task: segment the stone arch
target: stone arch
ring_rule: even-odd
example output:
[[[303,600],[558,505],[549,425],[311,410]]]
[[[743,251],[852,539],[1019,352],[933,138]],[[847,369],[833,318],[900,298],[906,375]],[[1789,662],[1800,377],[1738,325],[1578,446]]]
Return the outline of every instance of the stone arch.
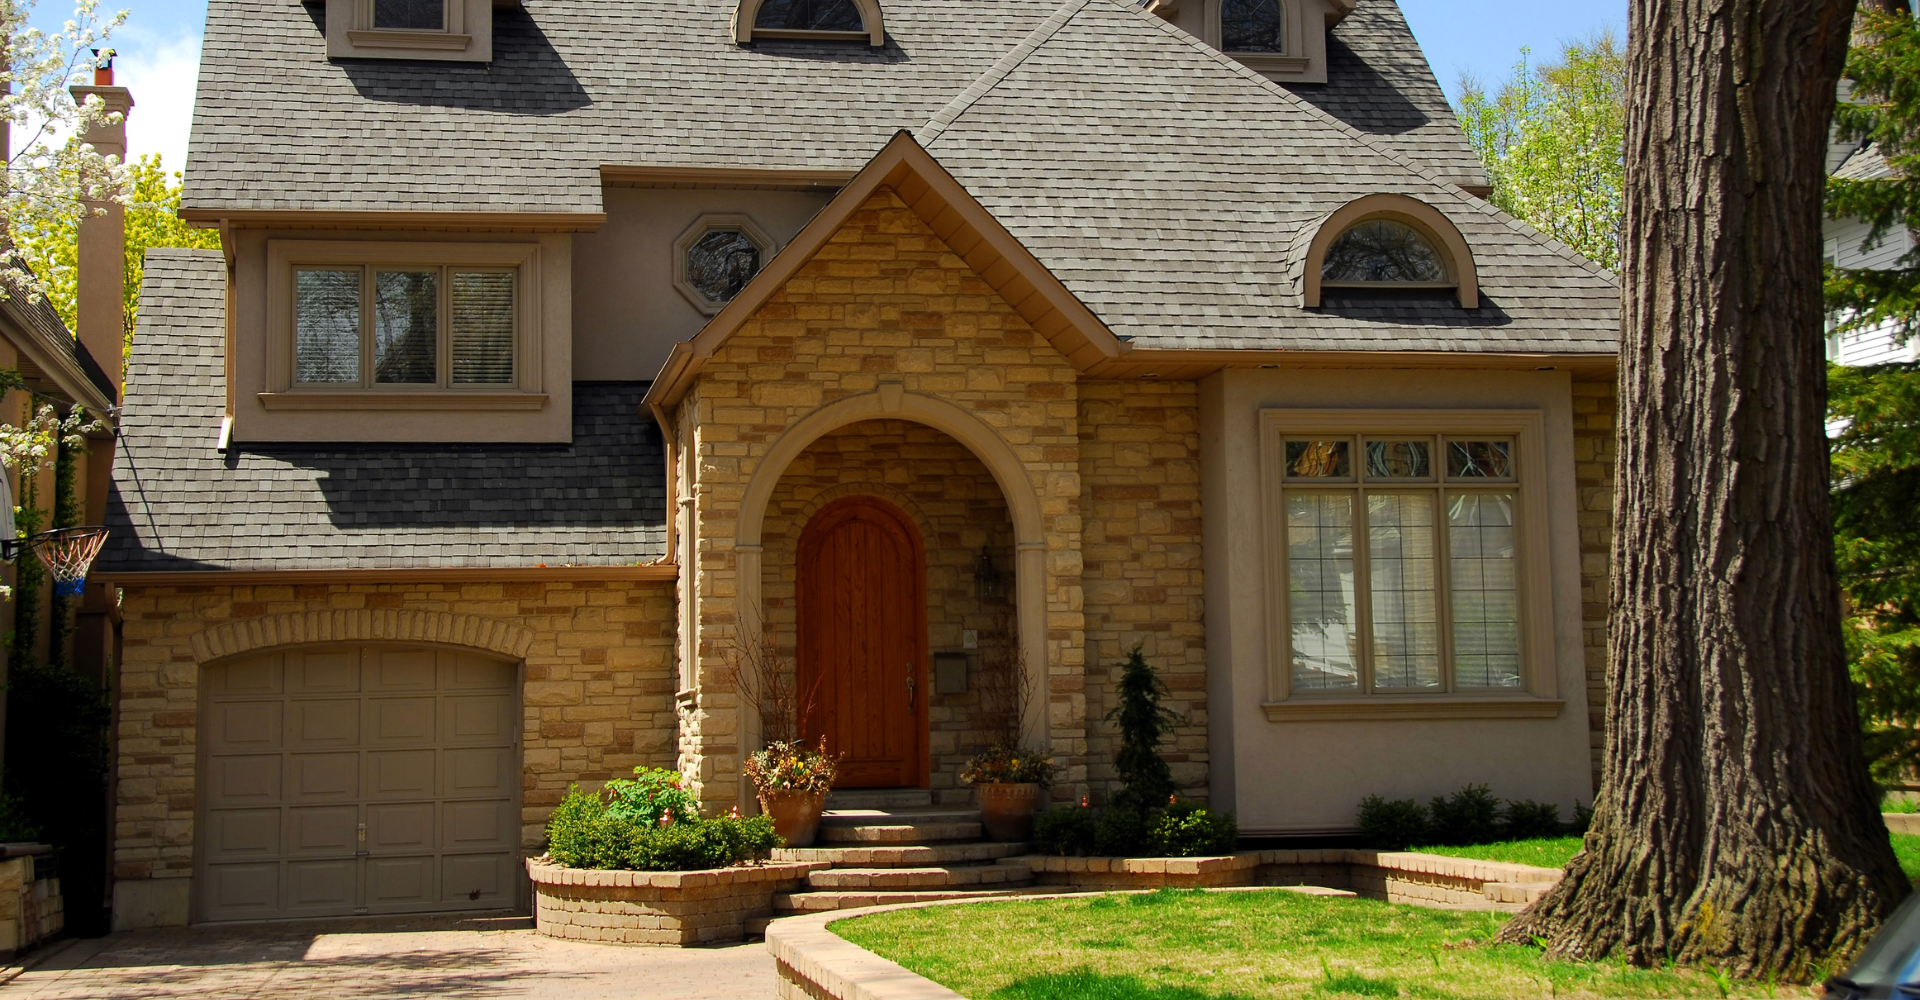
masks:
[[[950,402],[905,390],[902,383],[882,383],[875,391],[845,398],[817,409],[791,426],[774,443],[752,473],[739,505],[735,541],[738,577],[739,627],[752,634],[766,621],[762,598],[763,532],[766,512],[778,483],[789,466],[816,440],[842,427],[868,419],[900,419],[923,424],[945,433],[971,452],[991,473],[1007,505],[1014,531],[1016,612],[1021,651],[1031,670],[1032,684],[1022,725],[1028,742],[1043,746],[1048,742],[1047,703],[1050,668],[1046,639],[1045,521],[1037,491],[1025,464],[1000,434],[974,414]],[[742,732],[757,733],[757,723],[742,703]]]
[[[912,519],[923,538],[932,539],[936,534],[931,520],[917,501],[905,492],[890,485],[875,481],[847,481],[822,491],[793,513],[793,520],[796,525],[805,525],[821,508],[834,501],[848,496],[863,495],[879,497],[898,507]]]
[[[443,612],[400,610],[343,609],[274,615],[233,620],[198,633],[190,640],[196,659],[203,663],[252,651],[299,644],[344,641],[432,642],[489,651],[515,660],[524,659],[535,638],[535,632],[523,626],[484,617]]]

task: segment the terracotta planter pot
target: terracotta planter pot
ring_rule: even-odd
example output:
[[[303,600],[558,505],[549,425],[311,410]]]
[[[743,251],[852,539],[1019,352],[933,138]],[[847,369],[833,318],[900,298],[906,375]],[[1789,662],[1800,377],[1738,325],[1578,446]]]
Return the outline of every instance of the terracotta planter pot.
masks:
[[[826,793],[822,791],[803,791],[779,789],[759,790],[758,797],[763,811],[773,819],[776,832],[786,843],[786,847],[803,848],[812,846],[817,836]]]
[[[974,785],[977,802],[981,811],[983,824],[990,839],[1003,842],[1020,842],[1030,839],[1034,822],[1043,800],[1041,785],[1033,783],[983,783]]]

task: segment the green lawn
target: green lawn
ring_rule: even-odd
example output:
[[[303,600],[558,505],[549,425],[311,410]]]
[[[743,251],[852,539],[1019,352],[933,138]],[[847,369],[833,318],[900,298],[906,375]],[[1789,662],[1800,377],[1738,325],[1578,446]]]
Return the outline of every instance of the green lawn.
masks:
[[[1420,847],[1412,849],[1418,852],[1473,859],[1524,864],[1553,868],[1563,867],[1582,848],[1579,836],[1528,840],[1464,847]],[[1920,883],[1920,835],[1890,834],[1892,844],[1903,869],[1911,880]]]
[[[1231,892],[1164,890],[1149,894],[980,904],[893,911],[831,924],[832,931],[975,1000],[1246,1000],[1268,998],[1408,997],[1465,1000],[1547,997],[1608,998],[1721,997],[1710,975],[1690,969],[1639,970],[1612,963],[1546,962],[1535,948],[1487,943],[1508,914],[1430,909],[1361,899],[1310,896],[1277,890]],[[1733,982],[1732,996],[1765,997],[1766,988]]]
[[[1920,884],[1920,835],[1902,834],[1890,834],[1891,840],[1896,854],[1904,871],[1916,884]]]

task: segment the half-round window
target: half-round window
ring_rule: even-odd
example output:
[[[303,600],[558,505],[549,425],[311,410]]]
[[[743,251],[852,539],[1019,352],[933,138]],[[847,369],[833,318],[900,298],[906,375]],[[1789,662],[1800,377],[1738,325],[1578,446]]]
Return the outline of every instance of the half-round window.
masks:
[[[1281,0],[1224,0],[1221,8],[1222,52],[1285,52],[1285,44]]]
[[[1449,282],[1448,270],[1439,252],[1429,240],[1411,226],[1394,220],[1378,218],[1357,223],[1340,234],[1327,250],[1321,270],[1321,285],[1396,284],[1437,285]]]
[[[774,244],[750,219],[739,215],[707,215],[699,220],[675,241],[675,286],[699,310],[709,315],[715,314],[740,293],[772,256]]]
[[[859,7],[851,0],[763,0],[755,17],[754,26],[756,30],[769,29],[791,31],[865,33],[865,28]]]

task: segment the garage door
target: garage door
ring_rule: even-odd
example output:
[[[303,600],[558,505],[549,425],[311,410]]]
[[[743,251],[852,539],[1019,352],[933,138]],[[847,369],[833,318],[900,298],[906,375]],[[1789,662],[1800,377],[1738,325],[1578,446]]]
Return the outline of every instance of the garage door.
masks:
[[[514,665],[470,654],[427,647],[341,646],[280,652],[207,668],[202,679],[202,810],[198,836],[196,918],[205,921],[494,909],[518,906],[517,673]]]

